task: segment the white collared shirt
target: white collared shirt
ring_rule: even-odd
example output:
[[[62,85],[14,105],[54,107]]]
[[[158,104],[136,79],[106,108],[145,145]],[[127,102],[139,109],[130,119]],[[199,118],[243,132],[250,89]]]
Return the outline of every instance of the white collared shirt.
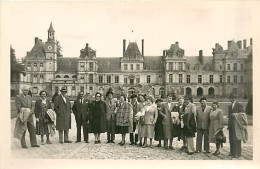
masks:
[[[232,102],[232,109],[233,109],[236,102],[235,100],[233,104]]]
[[[168,103],[168,107],[170,110],[171,106],[171,103]]]
[[[66,103],[66,97],[65,97],[62,95],[61,95],[65,103]]]

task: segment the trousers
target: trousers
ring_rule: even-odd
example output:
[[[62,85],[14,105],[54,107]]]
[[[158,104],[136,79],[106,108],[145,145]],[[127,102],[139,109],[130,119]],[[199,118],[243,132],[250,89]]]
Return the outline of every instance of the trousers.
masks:
[[[193,137],[186,137],[187,143],[188,152],[191,153],[195,151],[194,146],[194,144]]]
[[[79,121],[81,122],[77,122],[77,141],[81,141],[81,125],[83,127],[83,131],[84,141],[88,142],[88,137],[89,129],[87,121]]]
[[[33,125],[33,121],[28,121],[27,124],[27,128],[29,132],[30,138],[30,140],[31,146],[36,145],[37,145],[36,134],[35,126]],[[26,146],[25,135],[26,135],[26,131],[25,131],[22,136],[21,141],[21,145],[22,147]]]
[[[63,142],[63,132],[64,134],[64,141],[69,141],[69,130],[59,130],[59,141],[62,142]]]
[[[241,157],[241,151],[242,153],[241,146],[241,140],[237,140],[236,135],[234,128],[229,128],[229,136],[230,150],[230,154],[234,157]]]
[[[107,120],[107,138],[108,142],[110,140],[112,140],[110,141],[115,140],[115,120],[111,118],[108,122]]]
[[[201,151],[202,149],[202,141],[204,135],[204,149],[205,151],[209,151],[209,134],[208,129],[198,129],[197,132],[196,147],[196,151]]]

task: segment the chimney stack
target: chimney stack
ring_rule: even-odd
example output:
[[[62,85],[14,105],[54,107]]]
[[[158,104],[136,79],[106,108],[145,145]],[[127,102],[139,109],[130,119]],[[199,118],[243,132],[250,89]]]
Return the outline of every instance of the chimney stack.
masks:
[[[124,40],[123,38],[123,52],[125,52],[126,42],[125,38]]]
[[[247,45],[246,43],[246,39],[244,39],[243,42],[243,49],[246,49]]]
[[[142,39],[142,56],[144,56],[144,39]]]
[[[228,49],[230,47],[231,41],[228,41]]]
[[[238,42],[237,40],[237,45],[239,49],[242,49],[242,41],[240,39]]]
[[[86,43],[85,54],[87,57],[88,55],[88,51],[89,45],[90,44]]]
[[[35,37],[35,45],[38,40],[38,37]]]
[[[254,45],[253,44],[253,38],[250,38],[250,46]]]
[[[200,63],[204,64],[203,63],[203,50],[199,50],[199,59]]]

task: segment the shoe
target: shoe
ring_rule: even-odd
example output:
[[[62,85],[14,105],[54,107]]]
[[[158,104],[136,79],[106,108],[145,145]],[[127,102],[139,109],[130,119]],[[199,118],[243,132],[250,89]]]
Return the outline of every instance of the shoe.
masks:
[[[63,141],[59,141],[60,144],[63,144]]]
[[[80,141],[75,141],[75,143],[78,143],[82,141]]]
[[[144,148],[149,147],[147,146],[149,145],[145,144],[141,147]]]
[[[114,144],[116,143],[112,140],[109,142]]]
[[[85,141],[85,143],[90,143],[87,141]]]
[[[136,141],[134,144],[134,145],[138,145]]]
[[[125,142],[123,142],[119,145],[121,146],[125,145]]]
[[[141,141],[140,143],[137,145],[141,147],[142,145]]]
[[[134,145],[134,142],[131,142],[130,145]]]
[[[170,148],[167,146],[165,146],[164,149],[167,150]]]
[[[219,155],[220,153],[221,152],[217,151],[212,154],[214,155]]]
[[[100,139],[99,141],[98,139],[98,143],[101,143]]]
[[[46,142],[47,144],[51,144],[53,143],[49,140],[47,140]]]
[[[155,147],[161,147],[161,144],[159,144]]]
[[[64,143],[72,143],[72,141],[64,141]]]
[[[107,143],[107,144],[111,142],[109,139],[106,143]]]
[[[121,145],[122,143],[122,141],[117,144]]]
[[[171,146],[169,146],[170,151],[171,150],[173,150],[175,149]]]
[[[30,147],[41,147],[38,145],[33,145]]]
[[[184,146],[182,146],[180,150],[186,150],[186,147]]]
[[[22,148],[27,149],[28,149],[28,146],[22,146]]]
[[[188,155],[193,155],[195,153],[193,152],[189,152]]]
[[[94,144],[98,144],[98,140],[97,142],[96,140]]]

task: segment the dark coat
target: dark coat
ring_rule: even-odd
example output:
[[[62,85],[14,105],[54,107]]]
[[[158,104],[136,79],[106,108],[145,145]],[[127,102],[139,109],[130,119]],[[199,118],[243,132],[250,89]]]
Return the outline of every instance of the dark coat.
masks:
[[[54,107],[54,111],[55,111],[57,116],[56,121],[56,129],[59,130],[69,130],[71,127],[71,106],[69,98],[66,97],[66,104],[64,101],[61,95],[60,95],[55,98]]]
[[[195,137],[195,134],[197,130],[196,123],[194,115],[194,113],[189,114],[187,113],[185,114],[184,114],[183,118],[184,126],[183,130],[184,134],[184,136],[189,137]]]
[[[90,116],[91,132],[94,133],[102,133],[106,132],[107,128],[106,123],[106,108],[106,103],[102,101],[96,102],[97,101],[93,101],[90,106],[89,108],[90,112]],[[96,110],[101,110],[100,112]]]
[[[83,104],[80,103],[80,99],[78,98],[79,99],[75,100],[72,108],[73,113],[75,116],[76,123],[81,123],[83,121],[88,121],[89,119],[89,104],[87,100],[85,99],[83,100]]]
[[[37,99],[35,103],[34,111],[36,119],[37,117],[38,119],[41,113],[42,115],[42,100],[41,99]],[[51,104],[52,103],[48,100],[46,100],[47,108],[48,109],[52,109]]]

